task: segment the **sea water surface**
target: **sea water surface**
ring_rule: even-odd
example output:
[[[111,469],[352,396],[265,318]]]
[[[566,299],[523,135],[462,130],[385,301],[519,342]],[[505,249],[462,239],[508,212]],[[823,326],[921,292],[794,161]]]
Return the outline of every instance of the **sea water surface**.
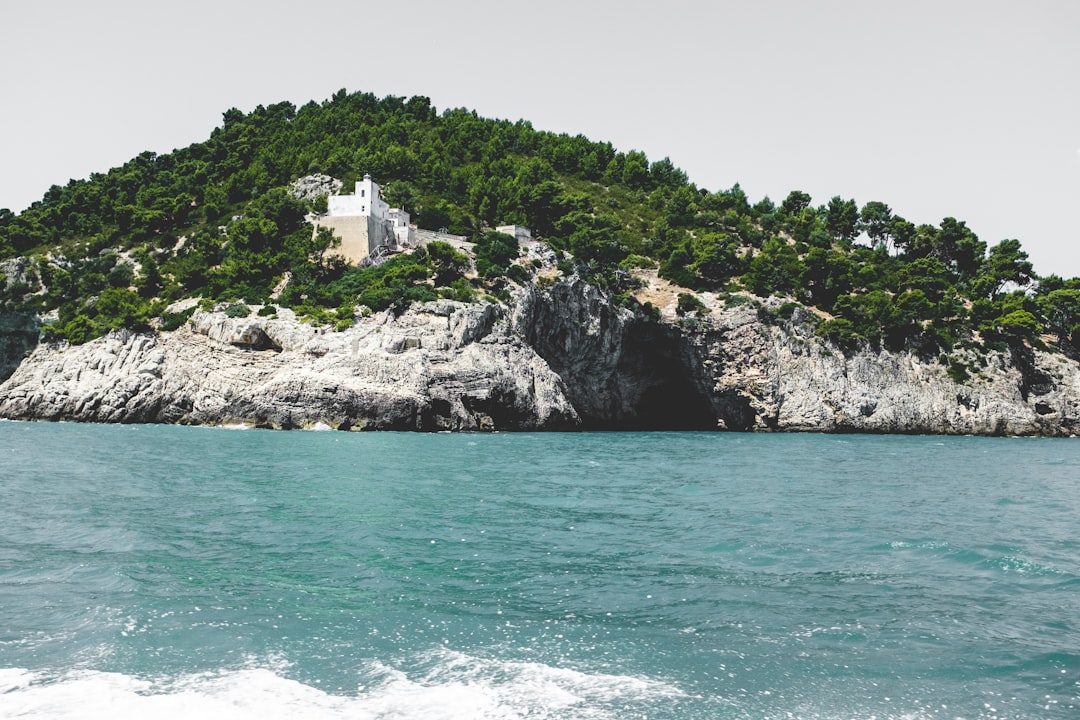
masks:
[[[491,434],[361,434],[0,422],[0,718],[496,718],[855,718],[1077,718],[1080,709],[1080,440],[671,433]]]

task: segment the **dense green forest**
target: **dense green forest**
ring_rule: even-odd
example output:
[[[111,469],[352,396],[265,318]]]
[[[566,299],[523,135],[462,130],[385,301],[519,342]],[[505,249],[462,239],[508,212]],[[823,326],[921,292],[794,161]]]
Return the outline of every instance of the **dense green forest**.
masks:
[[[378,310],[436,298],[505,300],[508,285],[532,282],[533,268],[517,260],[517,245],[490,229],[499,224],[522,223],[562,254],[561,272],[585,276],[646,317],[656,311],[633,300],[636,268],[652,268],[687,291],[679,302],[680,314],[703,310],[695,292],[712,291],[728,302],[754,302],[772,295],[784,299],[773,319],[801,305],[817,309],[818,334],[847,349],[868,345],[946,354],[959,342],[982,348],[1051,344],[1071,354],[1080,346],[1080,279],[1036,275],[1018,240],[1006,239],[988,247],[963,221],[947,217],[937,225],[915,224],[893,213],[887,204],[834,197],[819,206],[804,192],[793,191],[778,205],[766,198],[752,203],[738,186],[714,192],[699,188],[671,163],[578,136],[536,131],[529,123],[485,119],[463,108],[438,112],[425,97],[378,97],[341,90],[326,102],[229,110],[208,140],[162,156],[147,152],[103,174],[55,186],[21,215],[0,209],[0,259],[29,258],[0,291],[0,303],[8,310],[55,314],[45,333],[77,344],[117,328],[177,327],[185,318],[165,312],[171,302],[190,296],[244,310],[246,303],[264,305],[287,272],[292,277],[275,304],[344,328],[359,304]],[[475,262],[441,242],[374,267],[348,267],[322,253],[334,240],[326,232],[314,235],[304,217],[321,203],[296,201],[286,190],[298,177],[321,172],[345,180],[346,191],[366,171],[382,184],[388,203],[406,208],[420,227],[468,235],[477,242]]]

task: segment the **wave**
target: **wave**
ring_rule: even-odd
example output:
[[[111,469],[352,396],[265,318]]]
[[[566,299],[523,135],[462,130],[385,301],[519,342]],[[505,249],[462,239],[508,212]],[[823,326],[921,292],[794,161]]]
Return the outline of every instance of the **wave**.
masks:
[[[908,551],[925,552],[963,565],[980,567],[987,570],[1041,576],[1058,576],[1069,575],[1067,571],[1048,563],[1041,563],[1016,554],[996,554],[1003,548],[995,547],[958,548],[945,541],[922,539],[918,540],[900,540],[874,545],[871,549],[875,551]]]
[[[253,667],[167,678],[144,678],[125,674],[87,670],[68,672],[58,677],[16,668],[0,670],[0,717],[96,720],[120,720],[149,717],[166,720],[203,716],[226,720],[274,720],[301,717],[314,720],[389,720],[424,717],[432,720],[599,719],[643,715],[657,704],[685,695],[677,687],[660,681],[631,676],[584,672],[536,663],[489,660],[449,651],[433,653],[425,671],[411,674],[375,661],[358,673],[366,682],[351,694],[339,694],[284,676],[281,667]]]
[[[447,650],[412,657],[406,670],[373,660],[357,668],[355,689],[323,689],[318,680],[306,682],[287,676],[291,666],[281,659],[255,666],[163,678],[90,670],[73,670],[58,675],[15,668],[0,669],[0,717],[42,720],[124,720],[151,717],[155,720],[178,720],[201,716],[218,720],[414,720],[613,720],[621,718],[651,718],[759,720],[838,720],[842,718],[889,720],[945,720],[962,717],[978,720],[1013,720],[1073,716],[1074,707],[1047,696],[1035,706],[989,691],[983,700],[929,697],[922,700],[887,695],[877,683],[856,685],[828,681],[770,689],[738,690],[729,695],[688,693],[668,682],[643,677],[579,671],[537,663],[486,659]],[[1065,654],[1040,658],[1067,667],[1076,667],[1076,656]]]

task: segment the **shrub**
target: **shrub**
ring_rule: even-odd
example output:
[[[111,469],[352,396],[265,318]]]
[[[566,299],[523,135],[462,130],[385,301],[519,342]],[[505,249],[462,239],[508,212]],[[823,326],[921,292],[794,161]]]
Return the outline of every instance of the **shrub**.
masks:
[[[321,302],[339,305],[346,302],[365,305],[375,311],[385,310],[393,306],[402,311],[412,303],[434,300],[439,298],[432,286],[428,284],[432,271],[431,261],[426,253],[417,252],[411,255],[399,255],[378,266],[351,268],[338,279],[319,289],[326,296]]]
[[[439,289],[439,294],[443,297],[452,300],[465,303],[471,303],[476,301],[476,291],[466,278],[459,278],[448,287]]]
[[[796,302],[784,302],[775,312],[776,316],[783,319],[790,319],[796,309],[802,306]]]
[[[356,308],[355,304],[346,302],[339,306],[333,313],[334,329],[338,332],[342,331],[352,326],[355,322],[355,312]]]
[[[427,256],[435,269],[435,286],[448,286],[461,277],[472,266],[469,258],[449,244],[441,241],[433,241],[426,246]]]
[[[530,280],[531,276],[528,270],[521,265],[517,264],[510,265],[505,274],[508,278],[521,284],[525,284]]]
[[[245,318],[251,313],[251,308],[244,303],[238,302],[227,306],[224,311],[225,315],[230,318]]]
[[[619,266],[625,269],[655,269],[657,266],[657,262],[650,258],[636,254],[630,254],[619,263]]]
[[[187,322],[197,308],[193,307],[184,311],[173,313],[167,313],[162,316],[162,321],[160,329],[164,331],[175,331]]]
[[[949,365],[946,372],[953,381],[959,384],[967,383],[971,378],[968,367],[965,363],[953,360]]]
[[[703,313],[707,311],[707,308],[697,296],[691,293],[679,293],[677,300],[677,314],[681,316],[690,313]]]
[[[845,318],[837,318],[824,321],[818,328],[816,334],[820,337],[828,340],[841,347],[848,348],[854,348],[863,338],[857,333],[853,323]]]
[[[770,325],[778,325],[780,321],[790,319],[795,310],[801,305],[795,302],[786,302],[776,308],[770,308],[763,305],[758,308],[757,312],[759,320],[765,324]]]

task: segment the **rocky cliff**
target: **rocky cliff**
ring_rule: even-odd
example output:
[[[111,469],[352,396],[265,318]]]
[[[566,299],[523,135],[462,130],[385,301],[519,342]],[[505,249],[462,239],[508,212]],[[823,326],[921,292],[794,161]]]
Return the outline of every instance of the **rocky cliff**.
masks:
[[[343,333],[304,324],[283,309],[278,317],[229,318],[219,312],[196,313],[186,327],[170,333],[119,332],[81,346],[43,343],[35,347],[0,387],[0,418],[198,424],[242,423],[278,428],[327,426],[342,429],[439,430],[621,428],[1044,435],[1069,435],[1080,422],[1080,368],[1062,355],[1026,349],[1009,353],[965,352],[971,377],[957,384],[935,358],[867,350],[848,355],[816,338],[811,314],[799,309],[788,319],[764,324],[753,306],[714,307],[706,316],[685,320],[666,307],[660,319],[644,318],[620,307],[598,289],[575,278],[543,288],[522,288],[508,305],[438,302],[418,305],[397,317],[388,311],[361,318]]]
[[[529,311],[518,324],[533,347],[565,383],[569,399],[588,427],[643,428],[1006,435],[1071,435],[1080,424],[1080,365],[1060,354],[1024,348],[1008,352],[955,351],[972,371],[963,383],[956,382],[938,358],[868,349],[847,354],[815,337],[816,319],[805,309],[796,310],[789,319],[765,323],[755,306],[714,307],[705,318],[678,319],[669,307],[660,321],[643,320],[613,307],[599,291],[583,283],[562,283],[548,290],[540,301],[522,304]]]

